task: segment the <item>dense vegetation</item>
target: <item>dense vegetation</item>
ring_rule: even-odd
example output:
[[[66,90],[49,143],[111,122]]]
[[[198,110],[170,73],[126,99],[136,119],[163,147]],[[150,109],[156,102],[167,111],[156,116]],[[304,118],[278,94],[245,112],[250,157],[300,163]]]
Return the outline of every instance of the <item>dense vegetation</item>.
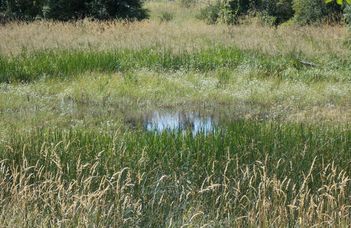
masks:
[[[37,1],[19,0],[21,1],[13,0],[0,0],[0,14],[1,12],[6,19],[31,20],[38,18],[61,20],[65,21],[73,19],[82,19],[86,17],[100,19],[104,20],[109,19],[143,19],[147,17],[147,11],[142,8],[142,2],[138,0],[78,0],[73,1],[69,0],[41,0]]]
[[[231,24],[238,23],[242,17],[246,15],[258,17],[263,23],[271,25],[277,25],[290,20],[300,24],[318,23],[327,21],[333,23],[342,21],[343,14],[348,12],[344,5],[331,1],[327,5],[324,0],[253,0],[249,1],[245,0],[216,0],[203,8],[198,17],[205,20],[209,23],[213,23],[222,22]],[[143,19],[147,17],[147,11],[142,6],[142,1],[138,0],[81,0],[77,1],[59,0],[47,0],[31,1],[23,0],[19,1],[9,0],[0,0],[0,19],[13,19],[30,20],[43,18],[48,19],[62,20],[81,19],[86,17],[106,20],[119,18],[126,19]],[[180,1],[183,6],[190,7],[194,1]]]
[[[141,21],[115,20],[74,20],[59,22],[51,20],[13,21],[0,26],[0,227],[204,227],[351,227],[351,90],[349,29],[342,24],[297,26],[287,23],[283,26],[262,26],[254,17],[277,23],[297,20],[310,25],[314,20],[297,19],[297,1],[233,1],[233,8],[243,6],[242,13],[232,16],[241,22],[230,26],[224,23],[208,24],[196,18],[208,4],[194,0],[164,1],[145,1],[145,8],[149,9],[150,19]],[[163,131],[147,127],[155,113],[160,114],[173,112],[198,116],[198,121],[211,119],[214,129],[206,131],[200,127],[197,135],[191,130],[200,124],[188,121],[186,130]],[[86,16],[80,13],[73,17],[59,14],[65,20]],[[221,20],[230,15],[230,10],[219,13]],[[303,6],[300,15],[312,13]],[[330,6],[321,5],[324,10],[331,10]],[[10,1],[14,3],[33,1]]]
[[[29,82],[44,78],[71,78],[77,74],[90,71],[109,73],[123,72],[145,68],[156,71],[166,72],[179,71],[193,71],[204,72],[213,71],[219,68],[226,70],[234,70],[241,67],[249,68],[259,70],[262,75],[269,75],[272,77],[302,81],[326,80],[345,81],[351,81],[350,76],[346,73],[341,73],[342,71],[346,72],[350,70],[349,60],[342,60],[346,64],[342,66],[335,66],[335,62],[341,61],[340,57],[330,58],[323,60],[312,60],[315,62],[308,62],[306,57],[301,56],[297,53],[291,53],[281,56],[272,56],[248,51],[244,52],[234,47],[230,48],[222,46],[217,47],[190,53],[183,51],[178,53],[174,53],[170,50],[156,50],[152,48],[148,48],[136,51],[127,50],[121,50],[105,52],[74,51],[50,51],[38,52],[31,54],[25,54],[10,58],[0,56],[0,82]],[[326,78],[325,74],[336,69],[340,72]],[[289,70],[295,70],[295,75],[285,74]],[[311,76],[309,73],[315,72],[318,70],[318,76]]]
[[[319,23],[327,21],[330,22],[340,22],[342,18],[343,6],[331,1],[327,4],[322,0],[251,0],[253,1],[230,0],[224,1],[218,0],[203,9],[199,17],[206,20],[209,23],[223,22],[228,23],[238,23],[241,17],[246,15],[259,17],[263,23],[271,25],[277,25],[287,21],[291,20],[299,24]]]
[[[32,226],[45,225],[57,225],[56,220],[61,220],[61,225],[74,226],[81,226],[85,224],[95,224],[99,226],[180,226],[184,224],[202,225],[207,224],[226,226],[296,226],[300,224],[309,226],[323,222],[345,226],[349,223],[349,198],[351,191],[349,187],[351,131],[336,127],[321,126],[317,127],[294,124],[282,124],[239,121],[228,126],[226,132],[218,132],[207,137],[200,135],[194,138],[191,134],[181,136],[177,133],[157,135],[152,133],[138,132],[129,133],[115,132],[113,134],[92,132],[85,130],[38,130],[29,134],[11,134],[6,146],[0,145],[0,175],[1,199],[10,199],[1,202],[4,209],[0,215],[0,224],[11,225],[18,219],[17,224],[25,224],[19,217],[27,217],[26,225]],[[17,201],[22,201],[22,207],[18,207]]]

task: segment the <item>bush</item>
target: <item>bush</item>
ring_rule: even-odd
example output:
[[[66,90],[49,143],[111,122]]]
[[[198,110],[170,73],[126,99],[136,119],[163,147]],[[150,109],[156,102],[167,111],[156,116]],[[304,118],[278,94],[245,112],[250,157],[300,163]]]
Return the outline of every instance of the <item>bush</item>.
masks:
[[[351,24],[351,6],[349,5],[347,5],[344,9],[344,18],[346,23],[350,26]]]
[[[231,24],[238,23],[240,16],[247,14],[252,13],[259,16],[266,24],[279,24],[288,20],[293,16],[292,0],[253,0],[249,1],[245,0],[229,0],[221,1],[219,0],[213,4],[209,5],[201,11],[199,18],[207,21],[207,23],[212,24],[218,22],[222,22],[227,24]]]
[[[244,4],[243,5],[241,0],[229,0],[224,2],[223,3],[219,14],[219,18],[220,22],[227,24],[233,24],[238,23],[239,17],[245,10],[246,12],[246,7],[242,7],[246,4]]]
[[[0,25],[3,24],[5,24],[7,20],[6,19],[5,15],[1,13],[0,14]]]
[[[294,18],[295,22],[302,25],[309,24],[318,23],[323,21],[334,22],[339,22],[342,17],[342,10],[341,6],[340,6],[335,3],[326,4],[323,0],[294,0],[293,4],[293,8],[295,12]]]
[[[2,0],[1,3],[1,7],[0,9],[3,14],[7,19],[12,18],[20,19],[25,20],[29,19],[34,18],[38,15],[41,14],[41,7],[43,3],[43,1],[18,0]]]
[[[199,18],[204,20],[210,24],[221,22],[228,24],[237,23],[241,15],[254,15],[259,17],[264,24],[273,25],[277,25],[287,21],[293,18],[296,23],[301,24],[310,24],[324,21],[331,22],[339,22],[342,17],[342,8],[334,2],[327,5],[324,0],[248,0],[217,0],[216,2],[209,5],[201,11]]]
[[[292,0],[263,0],[259,6],[259,10],[262,12],[261,15],[263,14],[265,19],[267,17],[272,25],[277,25],[289,20],[289,19],[293,17]]]
[[[43,18],[66,21],[73,19],[79,19],[87,17],[104,20],[111,19],[119,19],[140,20],[147,17],[147,11],[143,9],[141,0],[63,0],[39,0],[35,1],[29,0],[0,0],[0,10],[7,18],[25,20],[32,20],[38,18]]]
[[[174,19],[174,14],[173,14],[170,12],[166,11],[162,11],[160,16],[159,17],[161,22],[168,22]]]
[[[222,0],[218,0],[214,3],[210,4],[206,7],[200,11],[200,16],[199,14],[198,18],[206,21],[207,23],[212,24],[219,22],[227,24],[233,24],[237,23],[240,15],[245,11],[247,7],[241,7],[246,5],[244,3],[242,6],[241,0],[228,0],[220,1]]]
[[[271,26],[273,26],[277,24],[277,18],[268,14],[268,13],[264,11],[265,12],[259,12],[257,16],[258,16],[258,18],[262,25]]]
[[[219,14],[221,9],[221,5],[219,1],[217,1],[217,2],[213,4],[209,4],[209,5],[202,9],[201,9],[200,13],[197,17],[198,19],[206,21],[206,23],[211,24],[215,24],[217,21],[219,17]]]

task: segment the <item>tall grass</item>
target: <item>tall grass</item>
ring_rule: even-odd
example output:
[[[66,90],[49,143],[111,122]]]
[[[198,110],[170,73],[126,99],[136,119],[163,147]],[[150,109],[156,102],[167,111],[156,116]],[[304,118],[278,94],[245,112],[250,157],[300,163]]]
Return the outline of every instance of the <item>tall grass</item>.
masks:
[[[263,76],[283,77],[282,72],[288,69],[295,69],[302,72],[308,70],[311,66],[304,64],[303,59],[296,54],[292,53],[288,55],[276,56],[271,56],[249,51],[244,52],[234,47],[228,47],[218,46],[218,47],[191,52],[182,51],[176,54],[170,50],[147,49],[136,51],[126,49],[109,52],[79,51],[49,51],[26,54],[12,57],[0,57],[0,82],[22,81],[29,82],[42,78],[53,77],[64,78],[91,71],[102,72],[111,72],[133,70],[143,68],[160,71],[174,71],[179,70],[204,72],[222,68],[227,69],[235,69],[239,66],[243,68],[254,68],[260,70]],[[329,71],[335,69],[340,73],[324,79],[320,72],[317,77],[308,78],[302,77],[305,80],[343,80],[350,81],[349,75],[341,73],[349,70],[349,64],[334,66],[334,62],[339,60],[336,58],[328,64],[315,67],[321,71]],[[301,79],[301,75],[297,73],[295,79]]]
[[[192,6],[190,10],[181,8],[179,2],[147,2],[151,10],[151,20],[133,23],[117,21],[97,22],[86,20],[73,23],[38,22],[28,23],[10,23],[0,27],[0,227],[67,226],[157,227],[204,226],[245,227],[301,227],[318,226],[351,227],[351,159],[350,94],[350,50],[346,43],[347,29],[341,26],[302,27],[282,26],[277,28],[263,27],[253,23],[236,26],[207,25],[193,17],[201,5]],[[159,134],[138,130],[130,131],[123,123],[135,120],[131,116],[156,107],[178,107],[215,107],[218,112],[228,112],[238,120],[209,135],[174,132]],[[157,15],[166,9],[175,14],[171,22],[160,23]],[[282,120],[287,122],[259,122],[258,120]]]
[[[156,13],[154,20],[131,23],[116,21],[109,22],[83,21],[72,23],[63,23],[39,21],[31,23],[12,23],[0,27],[0,54],[5,56],[18,55],[25,51],[32,52],[56,49],[64,50],[109,51],[120,49],[138,50],[148,48],[154,48],[156,44],[161,47],[177,51],[180,50],[195,51],[201,48],[210,48],[216,45],[230,46],[234,45],[243,50],[257,51],[273,55],[286,54],[294,51],[300,52],[309,57],[316,57],[322,59],[328,56],[343,56],[346,60],[351,52],[345,43],[348,37],[348,29],[344,26],[307,26],[303,27],[287,26],[281,26],[277,28],[259,26],[254,23],[244,24],[237,26],[230,26],[220,25],[210,26],[201,21],[189,20],[189,16],[180,15],[176,12],[174,21],[170,23],[160,23],[158,18],[160,13]],[[166,6],[173,3],[167,2],[162,9],[157,9],[158,12],[167,11],[174,12],[172,7]],[[193,13],[193,9],[187,10],[179,8],[179,14],[189,12]]]
[[[43,129],[28,133],[13,133],[9,139],[0,146],[1,167],[0,178],[2,208],[0,214],[0,223],[8,225],[24,224],[20,217],[25,216],[27,225],[65,225],[72,226],[92,224],[103,226],[143,226],[218,225],[229,226],[233,225],[248,226],[305,226],[320,225],[345,226],[350,225],[350,204],[349,197],[351,193],[350,177],[351,133],[349,126],[336,127],[244,121],[238,121],[210,136],[173,133],[157,134],[141,132],[116,131],[114,134],[73,130],[53,130]]]

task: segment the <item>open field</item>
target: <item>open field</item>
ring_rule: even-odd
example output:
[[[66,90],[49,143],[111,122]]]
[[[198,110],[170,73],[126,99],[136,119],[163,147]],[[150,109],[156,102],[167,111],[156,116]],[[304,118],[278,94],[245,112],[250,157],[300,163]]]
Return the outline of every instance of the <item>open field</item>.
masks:
[[[351,225],[351,66],[348,28],[344,26],[304,26],[283,25],[276,28],[264,27],[253,21],[236,26],[208,25],[194,18],[200,7],[196,5],[184,10],[177,2],[150,1],[146,4],[151,14],[150,20],[139,22],[96,22],[87,20],[67,23],[47,22],[17,23],[13,22],[0,27],[0,226],[98,226],[139,226],[144,227],[171,226],[271,226],[275,227],[294,226],[302,227],[317,226],[346,227]],[[168,132],[147,131],[147,119],[155,111],[201,112],[201,116],[217,121],[213,132],[193,135],[191,129]],[[160,19],[163,12],[171,12],[174,18],[167,23]]]

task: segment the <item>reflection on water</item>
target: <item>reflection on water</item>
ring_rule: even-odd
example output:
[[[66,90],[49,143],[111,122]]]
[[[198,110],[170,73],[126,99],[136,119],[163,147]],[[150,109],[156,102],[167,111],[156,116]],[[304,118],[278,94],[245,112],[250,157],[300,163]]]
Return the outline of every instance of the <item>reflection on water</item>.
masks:
[[[202,117],[199,113],[193,112],[181,112],[177,111],[171,112],[164,112],[156,111],[151,113],[144,116],[144,128],[148,131],[154,131],[160,133],[164,131],[179,131],[184,132],[188,130],[192,132],[193,135],[197,135],[198,133],[202,133],[206,134],[210,133],[214,131],[217,124],[211,116]]]
[[[158,108],[154,109],[142,107],[131,106],[128,100],[122,101],[113,105],[108,105],[97,103],[91,103],[79,102],[69,97],[62,97],[60,102],[54,107],[53,111],[63,116],[67,116],[70,121],[64,123],[74,127],[78,126],[87,126],[87,124],[98,128],[108,122],[108,127],[118,126],[122,123],[126,128],[150,131],[159,133],[166,131],[190,132],[194,135],[201,133],[208,134],[217,131],[225,131],[227,123],[239,120],[243,118],[249,118],[255,120],[264,120],[273,118],[269,110],[252,106],[245,104],[210,106],[187,106]],[[279,120],[279,116],[276,118]]]

